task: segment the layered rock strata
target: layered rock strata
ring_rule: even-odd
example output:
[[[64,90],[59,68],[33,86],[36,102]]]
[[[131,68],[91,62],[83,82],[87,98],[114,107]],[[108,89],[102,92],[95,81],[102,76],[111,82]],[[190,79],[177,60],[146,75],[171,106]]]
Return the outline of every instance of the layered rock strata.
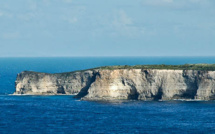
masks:
[[[35,72],[25,71],[19,74],[18,74],[16,82],[16,90],[14,94],[41,95],[58,95],[62,94],[71,95],[77,95],[75,96],[87,100],[101,100],[124,99],[149,100],[163,100],[186,99],[211,100],[215,100],[215,71],[208,71],[186,70],[170,70],[148,69],[117,69],[113,70],[101,69],[94,69],[85,71],[55,74],[39,73]]]

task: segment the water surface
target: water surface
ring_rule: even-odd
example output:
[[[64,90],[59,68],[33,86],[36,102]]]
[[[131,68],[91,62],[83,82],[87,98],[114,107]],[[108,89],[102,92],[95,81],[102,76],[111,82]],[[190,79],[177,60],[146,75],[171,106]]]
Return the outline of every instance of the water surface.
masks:
[[[75,99],[71,96],[0,96],[0,120],[0,133],[34,133],[40,133],[210,133],[215,132],[215,101],[203,102],[185,102],[179,101],[157,102],[130,101],[100,102],[94,102],[80,101]]]
[[[215,63],[215,57],[133,57],[116,57],[96,58],[90,57],[92,58],[0,58],[0,133],[84,133],[215,133],[215,101],[191,101],[187,102],[183,101],[169,101],[159,102],[153,101],[149,102],[139,101],[119,101],[105,102],[81,101],[73,98],[73,96],[13,96],[7,95],[15,92],[14,83],[17,73],[26,70],[51,73],[67,72],[109,65],[124,65],[161,64],[176,65],[190,63]]]

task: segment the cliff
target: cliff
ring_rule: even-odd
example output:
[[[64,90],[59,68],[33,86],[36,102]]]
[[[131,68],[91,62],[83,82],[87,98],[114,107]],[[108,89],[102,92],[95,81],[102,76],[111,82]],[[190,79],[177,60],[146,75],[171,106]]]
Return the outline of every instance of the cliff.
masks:
[[[87,91],[92,82],[94,81],[95,77],[94,71],[75,72],[56,74],[52,74],[33,72],[29,71],[25,71],[17,75],[17,78],[15,83],[16,85],[16,92],[13,94],[18,94],[37,95],[48,95],[65,94],[69,94],[74,95],[81,94],[83,91],[85,94],[85,90]]]
[[[150,69],[93,69],[89,70],[69,73],[53,74],[41,73],[26,71],[18,74],[16,82],[16,90],[14,94],[42,95],[56,95],[63,94],[72,95],[72,94],[85,100],[124,99],[152,100],[162,100],[185,99],[214,100],[215,98],[215,71],[180,70],[151,69]]]

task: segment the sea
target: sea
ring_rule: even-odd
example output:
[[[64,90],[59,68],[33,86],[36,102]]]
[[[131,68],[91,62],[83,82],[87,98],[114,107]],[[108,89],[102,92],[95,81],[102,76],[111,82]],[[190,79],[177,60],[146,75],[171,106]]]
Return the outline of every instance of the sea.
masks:
[[[174,65],[187,64],[206,63],[215,64],[215,57],[57,57],[48,58],[42,57],[40,58],[0,58],[0,134],[10,134],[53,133],[86,134],[90,133],[95,134],[125,134],[129,133],[133,134],[146,133],[160,133],[190,133],[194,134],[203,133],[215,133],[215,101],[133,101],[135,100],[129,101],[82,101],[71,96],[15,96],[11,95],[15,90],[15,82],[17,74],[25,70],[40,72],[53,73],[70,72],[72,71],[93,68],[101,66],[124,65],[142,65],[161,64]]]

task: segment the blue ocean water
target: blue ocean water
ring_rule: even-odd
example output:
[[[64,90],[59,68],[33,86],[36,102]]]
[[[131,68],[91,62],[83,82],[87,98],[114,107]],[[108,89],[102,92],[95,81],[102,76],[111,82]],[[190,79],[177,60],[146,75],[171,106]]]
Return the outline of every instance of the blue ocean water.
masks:
[[[190,63],[215,63],[215,57],[107,57],[99,58],[92,57],[88,58],[81,58],[0,58],[0,133],[215,133],[215,101],[210,101],[206,102],[202,101],[190,101],[192,102],[176,101],[158,102],[154,101],[150,102],[138,101],[125,101],[99,102],[81,101],[73,98],[73,96],[15,96],[7,95],[15,92],[14,83],[17,74],[25,70],[29,70],[41,72],[54,73],[66,72],[91,68],[109,65],[125,65],[148,64],[174,64],[174,65]]]

